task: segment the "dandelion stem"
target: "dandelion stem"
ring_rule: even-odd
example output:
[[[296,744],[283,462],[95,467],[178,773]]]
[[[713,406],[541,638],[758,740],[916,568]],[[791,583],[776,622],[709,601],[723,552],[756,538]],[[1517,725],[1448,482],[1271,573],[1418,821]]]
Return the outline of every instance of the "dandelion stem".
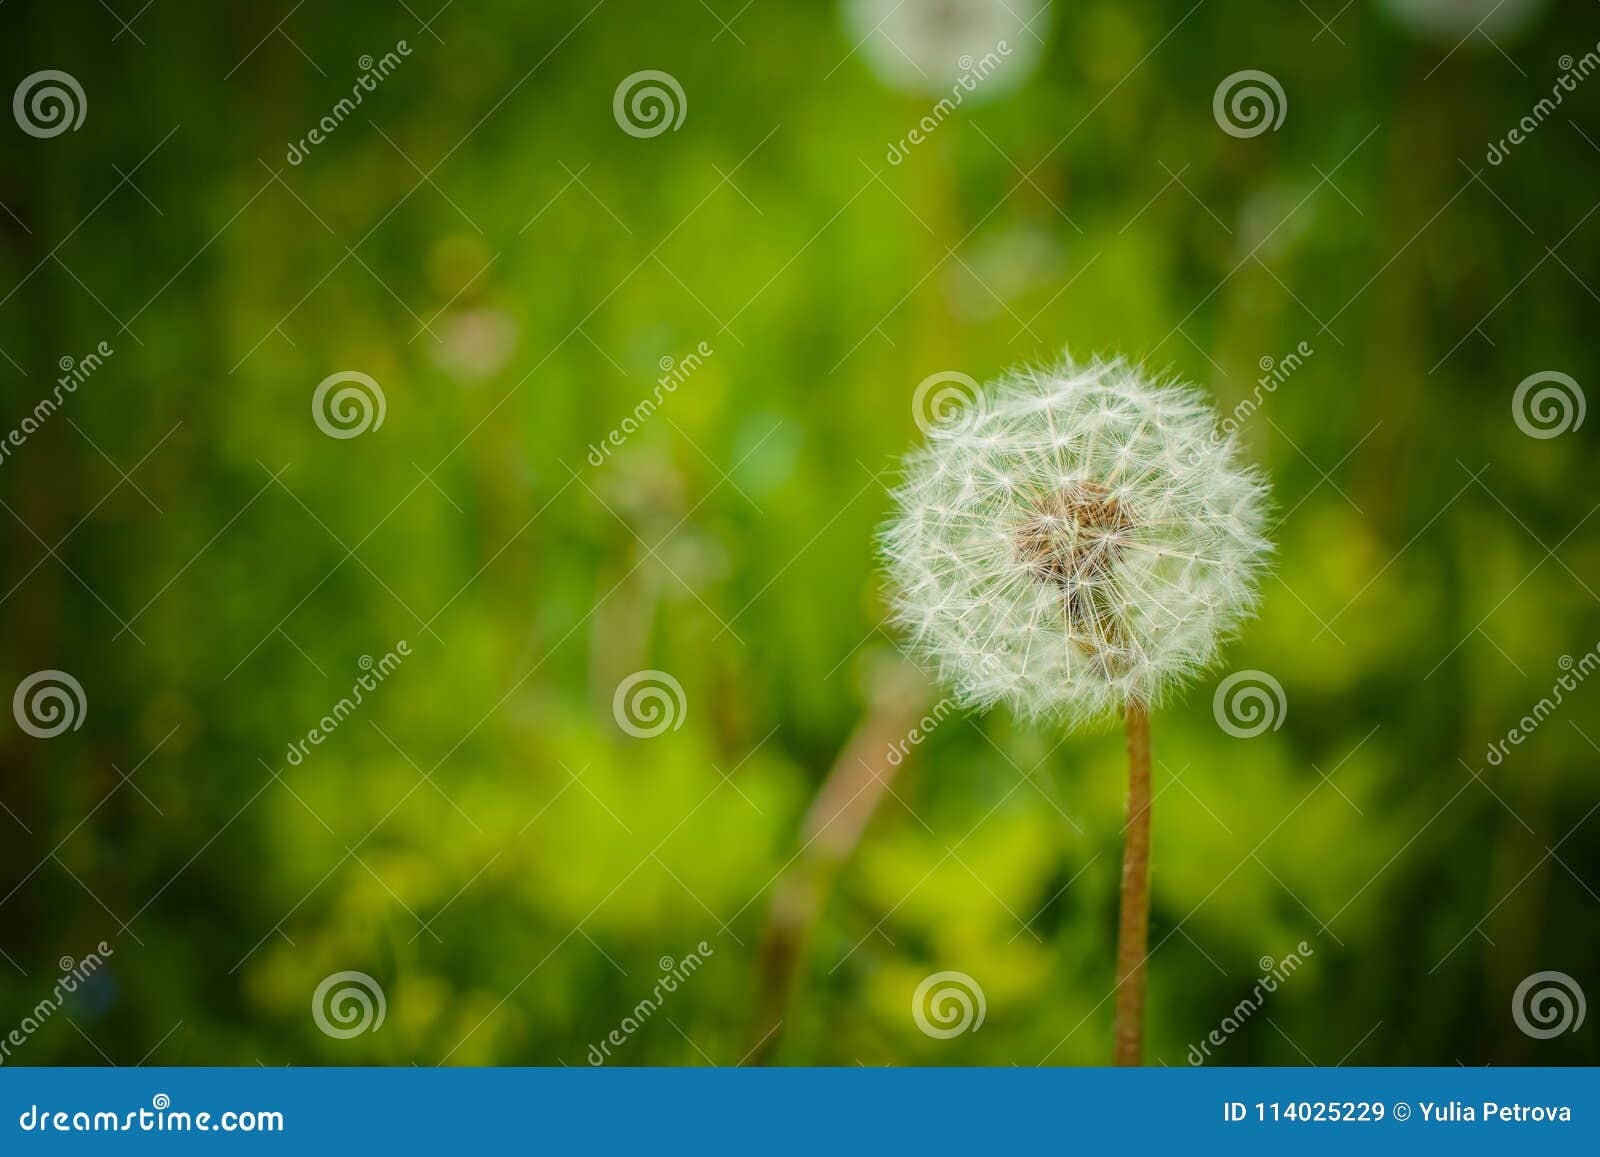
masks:
[[[1141,1064],[1145,978],[1149,917],[1149,855],[1151,787],[1149,721],[1144,703],[1132,698],[1127,704],[1126,721],[1129,767],[1129,798],[1121,890],[1116,979],[1116,995],[1114,1029],[1114,1063],[1120,1066]]]

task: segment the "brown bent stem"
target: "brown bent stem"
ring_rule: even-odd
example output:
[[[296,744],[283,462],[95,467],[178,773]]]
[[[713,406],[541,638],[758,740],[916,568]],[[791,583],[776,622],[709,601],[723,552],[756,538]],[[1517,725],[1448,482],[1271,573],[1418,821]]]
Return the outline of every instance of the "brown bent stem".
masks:
[[[1114,1063],[1120,1066],[1141,1064],[1145,978],[1149,917],[1149,857],[1151,785],[1149,722],[1144,703],[1131,699],[1127,705],[1126,722],[1129,764],[1128,818],[1121,888],[1114,1029]]]
[[[802,824],[799,849],[776,883],[761,942],[755,1042],[742,1065],[763,1065],[775,1053],[799,985],[811,938],[825,905],[834,877],[854,853],[901,764],[888,757],[897,744],[903,746],[926,702],[926,687],[897,666],[889,667],[875,681],[872,707],[829,773]]]

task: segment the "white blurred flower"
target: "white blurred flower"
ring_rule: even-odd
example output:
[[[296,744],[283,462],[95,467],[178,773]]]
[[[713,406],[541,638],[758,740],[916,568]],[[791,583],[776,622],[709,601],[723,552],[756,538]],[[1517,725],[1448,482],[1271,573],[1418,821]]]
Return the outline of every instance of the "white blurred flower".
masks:
[[[1252,611],[1270,545],[1263,536],[1267,495],[1262,477],[1238,462],[1232,440],[1218,437],[1214,412],[1191,387],[1150,382],[1138,368],[1119,360],[1081,366],[1067,360],[1053,368],[1015,373],[980,393],[972,406],[934,425],[928,446],[911,454],[882,543],[892,583],[894,617],[965,705],[983,708],[1003,701],[1023,715],[1080,724],[1107,718],[1135,699],[1150,707],[1216,660],[1220,645]]]
[[[1057,284],[1064,255],[1062,246],[1047,227],[1034,223],[997,226],[972,242],[960,261],[948,263],[941,274],[945,296],[953,312],[965,320],[985,320],[999,315],[1011,301],[1040,286]]]
[[[492,308],[477,308],[454,313],[435,328],[440,340],[429,344],[435,363],[447,371],[467,380],[479,380],[491,377],[504,367],[514,350],[517,334],[516,322],[505,311]]]
[[[843,0],[846,33],[882,81],[903,91],[934,96],[947,96],[954,85],[988,54],[998,54],[1002,40],[1009,51],[999,68],[972,88],[964,103],[977,103],[1016,88],[1032,72],[1041,53],[1051,20],[1047,0]]]
[[[1492,38],[1519,31],[1546,6],[1547,0],[1380,0],[1380,5],[1402,24],[1428,38],[1454,45],[1467,38],[1469,48],[1474,44],[1488,48],[1488,42],[1473,33],[1480,27],[1483,33]]]

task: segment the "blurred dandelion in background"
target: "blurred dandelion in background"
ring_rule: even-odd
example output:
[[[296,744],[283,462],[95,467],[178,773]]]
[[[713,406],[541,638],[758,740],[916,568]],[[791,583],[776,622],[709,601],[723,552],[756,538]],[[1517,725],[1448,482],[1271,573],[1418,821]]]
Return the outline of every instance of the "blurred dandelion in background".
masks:
[[[476,382],[492,377],[505,367],[515,349],[517,334],[516,323],[506,311],[493,308],[475,308],[454,313],[438,324],[439,343],[430,343],[433,359],[440,368],[466,381]]]
[[[1046,41],[1051,19],[1049,0],[844,0],[845,35],[884,83],[908,93],[944,97],[986,57],[1004,56],[1000,67],[964,93],[965,103],[993,99],[1020,86],[1036,67]]]
[[[1548,0],[1380,0],[1380,5],[1398,21],[1414,32],[1427,38],[1451,44],[1466,42],[1465,47],[1489,48],[1489,38],[1518,33],[1543,11]]]

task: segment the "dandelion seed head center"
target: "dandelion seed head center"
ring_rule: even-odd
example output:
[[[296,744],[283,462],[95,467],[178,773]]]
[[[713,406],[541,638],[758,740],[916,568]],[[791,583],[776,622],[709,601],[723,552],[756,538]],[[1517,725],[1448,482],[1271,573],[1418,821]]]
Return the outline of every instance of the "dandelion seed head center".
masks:
[[[1078,595],[1106,584],[1137,526],[1126,505],[1102,485],[1091,482],[1077,482],[1025,498],[1026,513],[1011,534],[1018,558],[1036,581],[1060,588],[1068,597],[1069,613],[1080,611]]]

